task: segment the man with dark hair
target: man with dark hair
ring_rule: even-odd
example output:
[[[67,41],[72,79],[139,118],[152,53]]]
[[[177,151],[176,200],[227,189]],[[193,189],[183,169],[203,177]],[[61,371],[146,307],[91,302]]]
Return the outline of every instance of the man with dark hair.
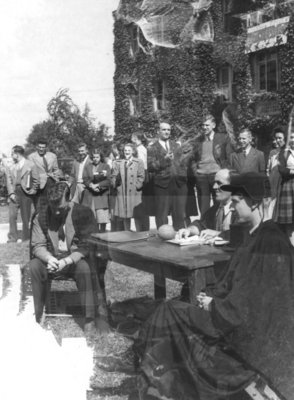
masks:
[[[255,172],[258,173],[265,173],[266,170],[264,153],[258,150],[252,146],[253,137],[252,132],[248,129],[244,129],[239,133],[238,140],[240,146],[239,150],[231,154],[230,159],[230,164],[232,169],[239,173]]]
[[[215,131],[216,124],[215,119],[212,115],[208,115],[204,118],[203,125],[203,132],[200,136],[196,138],[194,159],[192,163],[192,169],[196,184],[197,193],[199,208],[202,216],[210,208],[211,196],[215,205],[215,193],[213,189],[214,179],[215,173],[221,169],[229,166],[229,157],[232,150],[228,135],[217,133]]]
[[[19,242],[28,240],[30,236],[29,229],[29,225],[31,214],[31,210],[33,202],[33,197],[36,193],[39,185],[37,169],[33,162],[25,158],[24,153],[24,147],[17,145],[12,148],[11,156],[13,160],[13,165],[6,170],[7,188],[9,199],[9,220],[10,230],[8,236],[9,237],[8,242]],[[17,215],[20,208],[22,223],[22,239],[18,239],[17,234]]]
[[[46,201],[47,191],[53,184],[59,180],[60,175],[58,166],[57,157],[54,153],[47,151],[47,139],[41,138],[37,141],[36,151],[32,153],[27,158],[32,161],[36,166],[39,177],[39,188],[34,201],[36,208],[39,208],[40,204],[40,201]]]
[[[158,140],[149,147],[147,156],[148,164],[148,171],[153,175],[154,189],[155,213],[156,224],[157,228],[164,224],[168,224],[168,216],[171,211],[173,225],[176,230],[184,227],[186,200],[187,202],[187,172],[188,162],[179,144],[170,139],[171,133],[171,125],[165,122],[161,122],[159,126],[158,135]]]
[[[42,206],[32,222],[32,230],[31,247],[33,258],[30,262],[30,266],[36,321],[41,322],[44,307],[46,299],[46,292],[48,276],[68,275],[74,278],[80,293],[81,301],[85,314],[85,333],[88,335],[95,335],[95,308],[91,272],[89,264],[89,251],[87,240],[90,234],[97,231],[97,225],[92,211],[88,208],[70,201],[70,190],[66,182],[58,182],[49,188],[47,195],[48,200],[48,204]]]
[[[222,191],[232,192],[232,203],[241,223],[246,225],[250,231],[243,244],[234,253],[225,274],[213,288],[205,288],[198,296],[198,305],[175,301],[169,301],[161,304],[143,326],[135,343],[135,347],[140,363],[140,373],[139,398],[153,394],[160,398],[166,398],[192,400],[214,400],[238,394],[254,382],[259,375],[263,376],[287,399],[292,398],[294,387],[293,375],[294,363],[294,256],[293,249],[289,240],[272,220],[263,221],[263,213],[262,202],[265,195],[265,176],[255,173],[249,173],[231,177],[231,185],[222,185]],[[127,364],[120,362],[122,355],[111,363],[111,358],[97,360],[97,366],[106,368],[111,365],[118,371]]]
[[[85,189],[84,180],[83,182],[84,174],[84,170],[87,165],[91,164],[91,160],[88,154],[88,149],[86,143],[80,143],[78,146],[78,159],[73,162],[72,170],[70,176],[72,201],[79,204],[81,203],[83,193]]]

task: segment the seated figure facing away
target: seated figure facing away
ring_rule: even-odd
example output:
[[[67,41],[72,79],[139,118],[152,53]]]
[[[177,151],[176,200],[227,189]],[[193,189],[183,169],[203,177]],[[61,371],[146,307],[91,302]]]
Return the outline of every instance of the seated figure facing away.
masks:
[[[203,290],[198,297],[198,306],[178,301],[168,301],[161,304],[142,326],[134,347],[140,367],[139,389],[140,399],[151,398],[146,393],[154,392],[160,398],[194,400],[208,400],[224,399],[245,389],[260,374],[268,379],[276,390],[287,399],[292,398],[294,389],[293,371],[294,367],[294,264],[293,249],[289,240],[272,220],[263,221],[262,200],[264,196],[264,176],[254,172],[233,177],[230,185],[223,185],[222,190],[232,192],[232,205],[239,217],[239,222],[248,225],[249,232],[243,243],[235,252],[229,264],[225,275],[211,288]]]

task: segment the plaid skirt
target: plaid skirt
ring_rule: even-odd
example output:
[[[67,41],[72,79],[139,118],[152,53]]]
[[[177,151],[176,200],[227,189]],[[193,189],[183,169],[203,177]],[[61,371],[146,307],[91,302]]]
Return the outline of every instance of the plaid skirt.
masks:
[[[281,183],[280,193],[278,198],[277,211],[277,222],[284,224],[290,224],[294,222],[294,177]]]

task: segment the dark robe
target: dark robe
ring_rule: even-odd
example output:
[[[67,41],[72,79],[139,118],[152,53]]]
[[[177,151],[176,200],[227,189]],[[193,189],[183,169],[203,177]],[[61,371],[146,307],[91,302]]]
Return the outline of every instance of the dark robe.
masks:
[[[271,220],[261,224],[251,237],[246,240],[233,256],[225,275],[208,294],[212,296],[211,313],[193,305],[174,301],[164,302],[145,323],[135,346],[141,361],[140,391],[145,390],[147,386],[155,387],[161,395],[177,400],[212,400],[224,398],[229,395],[240,392],[253,381],[259,372],[287,399],[291,399],[294,392],[294,291],[293,270],[294,264],[293,249],[288,239]]]

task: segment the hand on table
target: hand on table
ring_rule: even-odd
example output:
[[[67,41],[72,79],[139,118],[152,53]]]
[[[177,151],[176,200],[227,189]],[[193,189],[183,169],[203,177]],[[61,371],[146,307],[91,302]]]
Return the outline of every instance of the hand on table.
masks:
[[[206,230],[202,230],[200,234],[200,238],[201,238],[205,240],[209,240],[214,238],[218,236],[222,232],[210,229],[204,229]]]
[[[199,235],[199,230],[196,226],[192,225],[187,228],[180,229],[178,232],[176,237],[179,239],[185,239],[189,237],[190,236]]]

